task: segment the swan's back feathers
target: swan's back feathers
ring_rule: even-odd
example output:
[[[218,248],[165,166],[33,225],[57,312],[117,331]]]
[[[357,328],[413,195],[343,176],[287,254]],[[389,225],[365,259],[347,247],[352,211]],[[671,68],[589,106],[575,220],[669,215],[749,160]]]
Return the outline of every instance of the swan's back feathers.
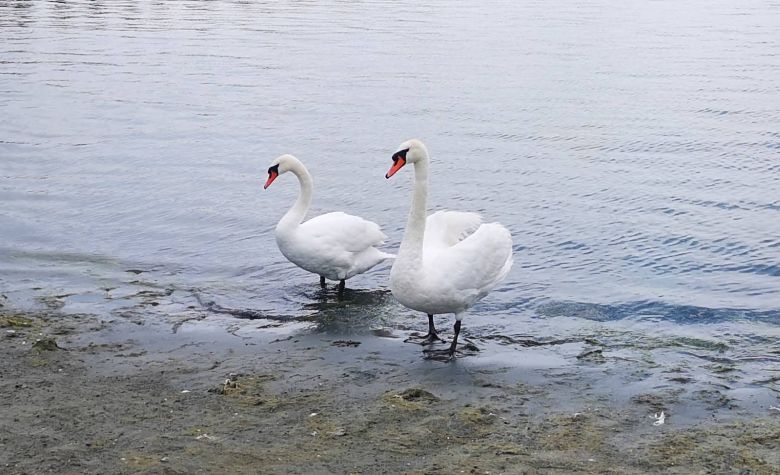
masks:
[[[301,224],[299,228],[312,238],[338,247],[349,252],[361,252],[372,246],[382,244],[387,238],[378,224],[359,217],[341,212],[332,212],[317,216]]]
[[[315,217],[301,224],[290,233],[282,232],[277,228],[277,244],[287,259],[304,269],[332,280],[346,279],[366,271],[383,261],[396,257],[373,247],[382,243],[387,237],[381,230],[378,224],[359,217],[340,212],[332,212]]]
[[[482,223],[482,219],[480,215],[476,213],[441,210],[427,216],[423,248],[438,247],[450,247],[455,245],[462,241],[474,233],[479,228]]]

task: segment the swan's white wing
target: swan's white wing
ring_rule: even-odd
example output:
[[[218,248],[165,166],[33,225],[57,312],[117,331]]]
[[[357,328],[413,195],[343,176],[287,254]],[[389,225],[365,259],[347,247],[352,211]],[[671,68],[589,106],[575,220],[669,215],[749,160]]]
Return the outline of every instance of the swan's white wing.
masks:
[[[341,212],[332,212],[315,217],[299,225],[299,233],[306,236],[310,241],[316,241],[319,245],[344,251],[355,253],[363,251],[370,247],[380,244],[388,238],[381,230],[378,224],[359,217]]]
[[[277,231],[277,243],[287,259],[304,269],[332,280],[342,280],[366,271],[381,262],[395,256],[383,252],[374,247],[384,241],[386,237],[377,224],[362,218],[340,212],[334,212],[318,216],[299,225],[291,235],[280,235]]]
[[[434,213],[427,217],[426,224],[423,247],[425,248],[448,247],[453,246],[465,239],[477,230],[482,223],[482,218],[478,213],[450,211],[442,210]]]
[[[472,303],[488,294],[508,273],[512,264],[512,238],[508,230],[499,223],[490,223],[482,225],[474,232],[458,243],[448,248],[425,250],[424,264],[429,275],[441,282],[446,282],[451,291],[459,293]]]

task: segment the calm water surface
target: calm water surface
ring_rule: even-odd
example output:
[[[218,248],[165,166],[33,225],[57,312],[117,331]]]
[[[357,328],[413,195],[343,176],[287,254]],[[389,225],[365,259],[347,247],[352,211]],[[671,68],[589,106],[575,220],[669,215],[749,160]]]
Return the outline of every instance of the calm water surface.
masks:
[[[275,247],[273,228],[297,194],[297,182],[288,175],[263,192],[266,165],[280,153],[294,153],[306,163],[316,180],[312,213],[344,210],[379,222],[390,237],[387,250],[397,249],[410,203],[410,172],[383,179],[396,145],[412,136],[425,140],[432,155],[430,207],[477,211],[508,226],[515,238],[515,266],[504,284],[476,307],[465,324],[473,336],[497,334],[554,338],[570,335],[599,335],[608,349],[651,344],[659,360],[716,354],[741,365],[742,379],[780,391],[776,379],[766,380],[780,360],[775,341],[780,334],[780,5],[775,1],[733,2],[611,1],[589,2],[383,2],[261,2],[197,1],[145,2],[7,1],[0,4],[0,284],[7,299],[32,305],[37,294],[61,293],[67,310],[110,312],[126,305],[136,286],[167,289],[171,305],[197,306],[209,302],[254,314],[290,318],[347,311],[326,305],[313,277],[287,263]],[[387,292],[387,268],[351,280],[351,308],[375,324],[420,326],[424,319],[395,304]]]

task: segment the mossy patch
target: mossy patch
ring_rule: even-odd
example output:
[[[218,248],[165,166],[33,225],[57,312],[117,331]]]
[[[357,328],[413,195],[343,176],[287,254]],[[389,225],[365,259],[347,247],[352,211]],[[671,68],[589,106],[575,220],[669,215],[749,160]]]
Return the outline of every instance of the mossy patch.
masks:
[[[161,464],[161,457],[152,455],[144,454],[137,452],[130,452],[123,454],[120,460],[130,468],[136,471],[146,471]]]
[[[462,443],[469,441],[476,437],[482,437],[502,429],[494,424],[498,421],[498,417],[494,409],[487,407],[472,407],[467,405],[451,415],[450,419],[446,422],[445,429],[439,434],[443,438],[448,438],[458,440]]]
[[[321,405],[326,393],[319,391],[299,391],[278,393],[269,389],[267,383],[278,380],[277,375],[267,373],[252,375],[232,375],[222,384],[209,391],[228,397],[241,405],[260,407],[270,410],[282,408],[287,410],[299,408],[304,411],[310,411]]]
[[[32,327],[34,322],[32,319],[26,317],[15,315],[8,315],[4,316],[0,316],[0,327],[5,328],[25,328]]]
[[[49,361],[45,359],[38,357],[34,357],[29,359],[29,362],[30,366],[35,367],[41,367],[45,366],[49,364]]]
[[[776,455],[776,443],[780,434],[777,428],[764,427],[760,424],[751,424],[749,428],[740,423],[729,426],[723,426],[709,430],[697,430],[682,434],[670,435],[651,445],[650,449],[655,456],[655,465],[659,467],[678,466],[695,466],[706,467],[706,473],[729,473],[733,472],[768,475],[780,473],[780,460]],[[743,435],[734,438],[733,433],[743,431]]]
[[[388,404],[392,407],[408,410],[420,410],[426,405],[439,401],[438,397],[427,391],[420,388],[409,388],[399,393],[395,392],[385,393],[382,398],[384,402]]]
[[[307,428],[311,431],[312,435],[315,435],[319,437],[338,437],[345,436],[347,432],[346,428],[332,419],[321,414],[317,414],[308,416],[306,422]]]
[[[500,444],[493,444],[489,446],[489,449],[494,452],[496,456],[511,455],[525,455],[529,453],[528,447],[517,444],[509,443],[504,443]]]
[[[463,422],[476,425],[481,425],[481,426],[493,424],[498,418],[494,410],[488,407],[465,407],[457,413],[457,417]]]
[[[689,337],[679,337],[674,339],[669,346],[680,346],[715,351],[721,353],[728,349],[728,345],[722,342]]]
[[[55,339],[51,338],[42,338],[37,340],[33,343],[32,348],[39,352],[54,351],[61,349],[58,345]]]
[[[269,374],[257,374],[259,375],[239,376],[233,375],[225,380],[225,382],[213,390],[213,392],[236,399],[240,404],[254,406],[267,406],[273,408],[279,406],[282,402],[279,397],[266,391],[265,383],[276,380],[276,376]]]
[[[110,438],[98,438],[84,444],[88,447],[92,449],[102,449],[110,447],[116,445],[116,439]]]
[[[695,437],[690,434],[675,434],[663,440],[663,442],[655,445],[654,450],[663,458],[676,465],[685,457],[695,451],[698,443]]]
[[[206,428],[204,427],[196,426],[194,427],[184,428],[181,433],[184,436],[196,437],[204,434],[208,432]]]
[[[542,448],[547,449],[567,451],[571,450],[593,452],[600,450],[605,444],[606,429],[597,425],[595,414],[585,413],[573,415],[556,414],[546,420],[542,427],[543,437],[538,441]]]
[[[780,429],[760,424],[755,424],[752,429],[741,436],[737,439],[740,444],[745,445],[756,444],[764,446],[773,450],[777,450],[777,445],[780,440]]]

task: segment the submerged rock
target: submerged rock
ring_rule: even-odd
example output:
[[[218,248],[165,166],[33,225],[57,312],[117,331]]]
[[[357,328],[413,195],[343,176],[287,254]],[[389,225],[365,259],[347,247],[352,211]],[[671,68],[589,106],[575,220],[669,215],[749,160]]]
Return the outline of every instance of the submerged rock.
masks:
[[[586,350],[579,354],[577,357],[578,360],[592,363],[601,364],[606,362],[606,359],[603,355],[602,349],[593,349],[591,350]]]
[[[33,343],[32,348],[39,351],[55,351],[61,349],[58,345],[55,339],[51,338],[44,338],[40,339]]]
[[[331,343],[331,346],[342,347],[356,347],[358,346],[362,343],[358,341],[348,340],[338,340]]]

